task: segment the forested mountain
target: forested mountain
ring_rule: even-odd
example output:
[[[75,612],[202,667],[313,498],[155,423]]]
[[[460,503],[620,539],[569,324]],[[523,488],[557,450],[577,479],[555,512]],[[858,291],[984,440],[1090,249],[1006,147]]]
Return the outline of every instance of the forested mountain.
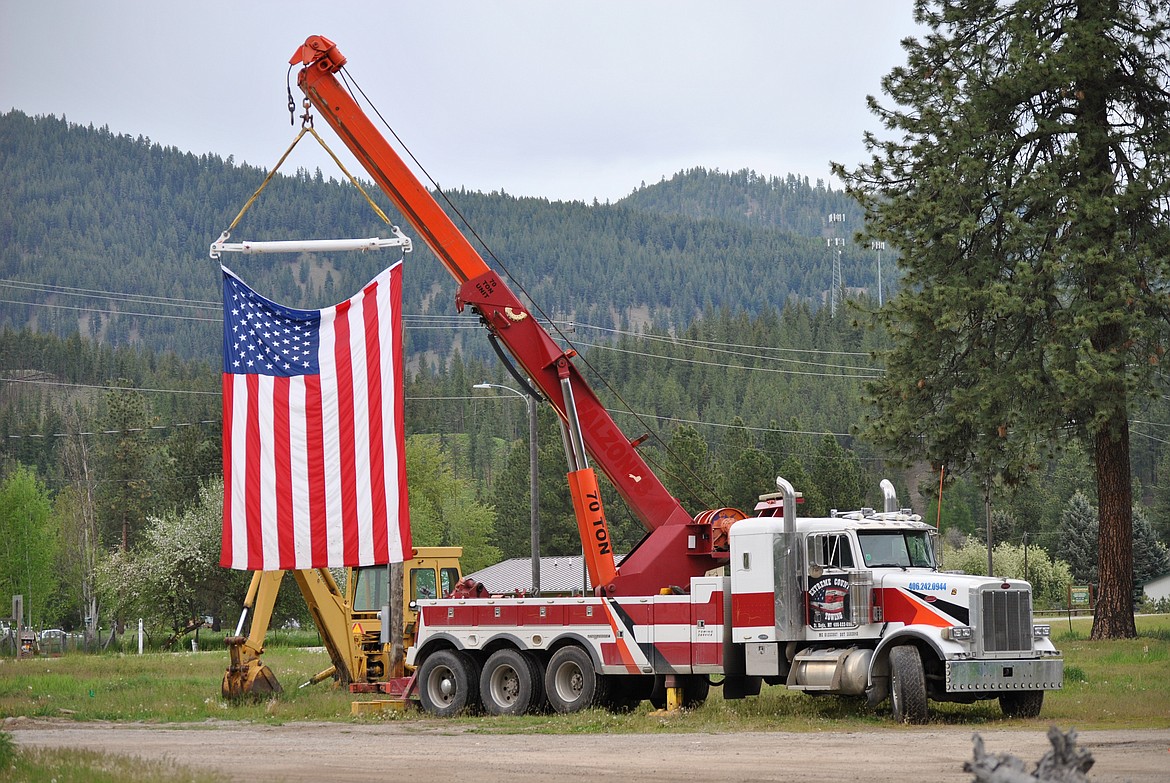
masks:
[[[617,204],[643,211],[702,219],[714,219],[779,230],[807,237],[847,237],[862,226],[863,215],[855,201],[840,190],[834,191],[821,180],[811,187],[808,178],[790,174],[785,177],[766,177],[746,169],[733,172],[722,172],[700,167],[684,171],[651,186],[643,185]],[[844,215],[843,225],[826,225],[826,216],[834,213]]]
[[[0,117],[0,171],[7,195],[0,209],[0,325],[93,337],[114,345],[138,343],[188,356],[204,356],[218,347],[219,272],[206,250],[260,184],[266,172],[212,155],[198,156],[100,128],[12,111]],[[851,210],[843,196],[793,177],[771,181],[750,174],[712,175],[699,169],[636,192],[618,205],[589,204],[459,191],[448,194],[498,260],[549,317],[612,327],[653,323],[661,328],[681,328],[708,309],[724,307],[755,312],[796,299],[819,307],[831,285],[834,254],[826,249],[827,210]],[[385,229],[353,185],[302,170],[277,175],[234,233],[233,240],[386,235]],[[395,258],[384,253],[302,257],[228,256],[223,261],[270,298],[295,306],[323,307],[349,295]],[[483,341],[462,342],[460,332],[432,328],[453,318],[454,283],[419,241],[408,262],[404,293],[406,313],[429,316],[429,328],[411,331],[409,348],[447,358],[453,346],[480,352]],[[844,287],[877,290],[872,254],[847,244],[841,254]]]

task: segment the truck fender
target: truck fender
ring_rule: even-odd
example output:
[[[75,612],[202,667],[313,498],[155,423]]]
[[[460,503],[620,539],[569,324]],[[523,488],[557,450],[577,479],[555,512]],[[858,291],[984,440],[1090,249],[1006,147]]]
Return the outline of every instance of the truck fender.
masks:
[[[407,652],[407,663],[414,666],[420,666],[422,661],[428,656],[439,650],[450,649],[462,651],[466,648],[457,637],[441,632],[430,637],[423,646],[412,648]]]
[[[482,652],[485,656],[503,648],[511,648],[523,652],[537,654],[546,652],[545,647],[532,647],[515,634],[508,632],[494,634],[482,644],[478,645],[475,649]]]
[[[408,663],[417,666],[428,656],[438,650],[451,649],[476,655],[485,655],[503,646],[511,646],[518,650],[548,656],[561,647],[572,644],[582,647],[589,655],[597,671],[601,673],[602,661],[597,648],[581,635],[574,633],[567,633],[559,635],[546,647],[534,649],[512,633],[503,633],[493,636],[484,644],[468,648],[458,636],[446,633],[439,633],[430,637],[423,646],[408,651]]]
[[[576,632],[569,632],[557,636],[554,641],[545,648],[546,653],[551,654],[562,647],[573,644],[582,648],[588,653],[597,673],[602,673],[603,660],[601,660],[599,646],[595,645]]]
[[[892,633],[880,641],[876,647],[870,666],[870,680],[872,685],[875,676],[888,677],[889,673],[889,649],[895,646],[912,643],[921,648],[925,646],[930,649],[938,660],[944,660],[946,656],[937,636],[932,636],[915,627],[905,627]]]

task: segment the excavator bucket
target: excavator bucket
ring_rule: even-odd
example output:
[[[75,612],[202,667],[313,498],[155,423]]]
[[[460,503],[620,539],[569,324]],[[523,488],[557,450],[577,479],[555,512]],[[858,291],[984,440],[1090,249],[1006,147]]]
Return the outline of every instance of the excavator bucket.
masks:
[[[270,667],[260,661],[258,651],[254,652],[249,648],[245,648],[246,638],[237,636],[225,639],[229,650],[230,664],[224,676],[221,689],[223,697],[230,700],[240,700],[246,698],[261,698],[284,691]]]

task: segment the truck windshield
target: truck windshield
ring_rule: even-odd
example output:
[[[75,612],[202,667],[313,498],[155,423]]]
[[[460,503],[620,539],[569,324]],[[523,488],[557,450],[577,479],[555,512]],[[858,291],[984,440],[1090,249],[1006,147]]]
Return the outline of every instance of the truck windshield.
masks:
[[[936,567],[934,555],[928,531],[883,531],[881,532],[859,532],[858,537],[867,567]]]

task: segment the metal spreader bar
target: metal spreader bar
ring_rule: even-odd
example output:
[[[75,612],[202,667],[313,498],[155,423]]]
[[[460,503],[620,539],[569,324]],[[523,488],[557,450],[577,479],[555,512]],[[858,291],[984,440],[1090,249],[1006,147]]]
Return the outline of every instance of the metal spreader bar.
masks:
[[[210,245],[210,257],[217,260],[223,252],[259,253],[365,251],[396,247],[402,248],[404,253],[412,251],[412,241],[396,226],[392,226],[393,238],[376,238],[268,241],[244,241],[236,243],[228,243],[229,232],[225,231],[218,240]]]

